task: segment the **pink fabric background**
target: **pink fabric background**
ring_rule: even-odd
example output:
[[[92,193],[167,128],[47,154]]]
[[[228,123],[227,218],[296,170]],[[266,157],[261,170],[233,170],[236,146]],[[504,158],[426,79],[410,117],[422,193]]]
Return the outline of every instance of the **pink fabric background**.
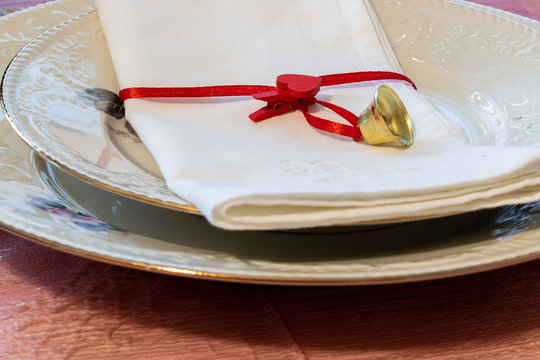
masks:
[[[80,258],[49,249],[0,230],[0,358],[17,359],[285,359],[540,359],[540,260],[495,271],[449,279],[408,284],[376,286],[328,288],[296,288],[242,285],[187,279],[126,269]],[[536,0],[475,0],[540,20],[540,2]],[[0,7],[23,7],[43,1],[0,1]]]

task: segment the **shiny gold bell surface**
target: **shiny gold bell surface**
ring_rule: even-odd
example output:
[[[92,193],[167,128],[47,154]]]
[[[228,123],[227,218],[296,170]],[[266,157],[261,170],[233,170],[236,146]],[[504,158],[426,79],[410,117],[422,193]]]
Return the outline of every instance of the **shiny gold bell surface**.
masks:
[[[409,147],[413,142],[413,130],[411,121],[408,112],[397,94],[388,85],[380,85],[376,91],[373,102],[368,107],[359,117],[358,126],[366,142],[371,145],[394,143],[401,147]]]

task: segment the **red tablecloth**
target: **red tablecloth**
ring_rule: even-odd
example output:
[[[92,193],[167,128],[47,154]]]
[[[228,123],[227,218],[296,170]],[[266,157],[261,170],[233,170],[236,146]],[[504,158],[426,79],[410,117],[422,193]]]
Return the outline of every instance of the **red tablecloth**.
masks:
[[[27,359],[149,359],[206,359],[210,358],[259,359],[540,359],[540,260],[495,271],[449,279],[408,284],[329,288],[306,288],[242,285],[187,279],[121,268],[65,254],[0,231],[0,358]],[[540,20],[540,0],[475,0],[482,3]],[[0,8],[19,8],[43,1],[0,1]]]

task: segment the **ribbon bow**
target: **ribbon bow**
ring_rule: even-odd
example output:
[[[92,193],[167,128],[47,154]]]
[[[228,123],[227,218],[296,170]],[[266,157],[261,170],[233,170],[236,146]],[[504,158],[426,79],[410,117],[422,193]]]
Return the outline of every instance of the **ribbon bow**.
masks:
[[[293,74],[284,74],[277,77],[276,86],[256,85],[226,85],[195,87],[134,87],[122,89],[119,94],[121,102],[133,98],[183,98],[245,96],[251,96],[255,99],[267,102],[266,106],[249,115],[250,120],[257,122],[292,111],[301,110],[306,120],[313,127],[328,132],[353,138],[356,141],[362,141],[362,135],[358,127],[358,116],[347,110],[334,104],[316,99],[317,94],[321,87],[378,80],[396,80],[408,82],[416,89],[415,85],[409,78],[402,74],[392,72],[376,71],[369,71],[326,75],[317,77],[313,76]],[[329,109],[348,121],[351,125],[344,124],[328,120],[309,114],[309,105],[318,104]]]
[[[298,109],[302,111],[307,122],[312,126],[317,129],[341,135],[351,137],[356,141],[361,141],[362,137],[359,128],[356,126],[358,121],[358,116],[347,110],[336,105],[318,100],[314,97],[319,91],[322,84],[322,78],[313,76],[293,74],[285,74],[277,77],[277,87],[275,90],[254,94],[253,98],[268,102],[266,106],[248,116],[250,119],[257,122]],[[308,107],[316,103],[322,105],[335,112],[349,122],[352,126],[331,121],[309,114]]]

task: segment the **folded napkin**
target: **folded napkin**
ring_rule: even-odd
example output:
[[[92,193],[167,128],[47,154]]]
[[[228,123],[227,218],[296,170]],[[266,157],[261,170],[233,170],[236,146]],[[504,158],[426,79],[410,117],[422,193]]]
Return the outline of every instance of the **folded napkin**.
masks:
[[[391,147],[371,146],[319,131],[309,126],[299,110],[254,124],[247,116],[265,104],[248,97],[185,99],[130,99],[125,102],[126,116],[158,163],[170,189],[195,205],[213,225],[230,229],[267,229],[308,227],[367,221],[383,221],[390,218],[450,213],[538,199],[540,149],[531,147],[470,146],[430,103],[404,82],[388,81],[389,85],[399,94],[410,114],[415,132],[415,143],[407,150]],[[315,75],[363,71],[401,71],[369,2],[356,0],[283,0],[261,1],[229,0],[95,0],[121,88],[138,87],[178,87],[246,84],[275,85],[276,76],[287,73]],[[359,114],[367,107],[379,82],[324,87],[317,96]],[[336,116],[321,106],[313,105],[314,115],[335,120]]]

